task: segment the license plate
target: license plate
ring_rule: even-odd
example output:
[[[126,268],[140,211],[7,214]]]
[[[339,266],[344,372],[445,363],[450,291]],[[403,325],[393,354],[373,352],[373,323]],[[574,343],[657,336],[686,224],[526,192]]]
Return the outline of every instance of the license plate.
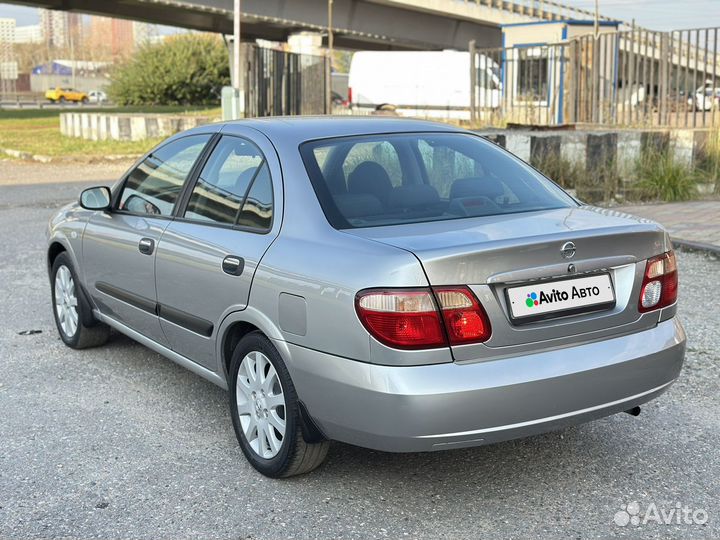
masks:
[[[548,318],[557,315],[579,313],[613,307],[615,303],[615,298],[611,280],[609,274],[599,274],[590,276],[567,279],[557,281],[539,282],[529,285],[507,288],[507,297],[512,318],[526,320]]]

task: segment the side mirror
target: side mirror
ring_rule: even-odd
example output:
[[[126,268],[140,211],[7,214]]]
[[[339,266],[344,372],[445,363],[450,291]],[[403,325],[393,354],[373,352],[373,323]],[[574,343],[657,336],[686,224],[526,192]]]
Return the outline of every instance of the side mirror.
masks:
[[[81,207],[90,210],[105,210],[109,208],[111,201],[111,192],[109,188],[105,186],[101,186],[97,187],[93,187],[86,189],[81,193],[79,202],[80,202]]]

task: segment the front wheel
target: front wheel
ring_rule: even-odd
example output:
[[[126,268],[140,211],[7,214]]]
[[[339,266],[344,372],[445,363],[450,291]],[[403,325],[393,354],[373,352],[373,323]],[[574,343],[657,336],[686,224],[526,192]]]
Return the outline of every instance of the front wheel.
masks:
[[[108,326],[97,321],[92,314],[86,311],[90,309],[88,305],[81,300],[78,280],[69,256],[65,253],[61,253],[54,261],[51,272],[51,281],[53,312],[57,328],[61,338],[65,344],[74,349],[80,349],[102,345],[107,341],[110,331]]]
[[[274,478],[287,477],[309,472],[319,466],[327,455],[329,442],[308,443],[303,439],[298,398],[288,371],[279,353],[268,339],[260,332],[252,332],[241,340],[233,353],[230,371],[229,398],[234,429],[243,453],[254,468],[264,475]]]

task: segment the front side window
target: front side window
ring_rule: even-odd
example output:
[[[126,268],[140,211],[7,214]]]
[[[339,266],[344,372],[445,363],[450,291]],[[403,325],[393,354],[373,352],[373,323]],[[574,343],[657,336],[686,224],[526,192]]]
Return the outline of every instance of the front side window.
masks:
[[[272,216],[272,188],[268,165],[260,149],[251,142],[240,137],[224,136],[217,145],[200,174],[191,194],[184,217],[197,220],[227,225],[235,225],[257,229],[269,229]]]
[[[128,175],[120,198],[119,209],[138,214],[144,214],[166,216],[172,215],[173,209],[189,173],[212,135],[205,134],[184,137],[167,144],[154,151]]]
[[[513,156],[478,136],[460,133],[410,133],[341,138],[307,142],[301,146],[301,153],[313,186],[326,216],[333,226],[340,229],[447,220],[534,211],[577,206],[576,202],[553,183]],[[393,148],[393,155],[397,156],[396,170],[390,170],[385,154],[368,153],[349,170],[345,169],[346,157],[351,149],[358,144]]]

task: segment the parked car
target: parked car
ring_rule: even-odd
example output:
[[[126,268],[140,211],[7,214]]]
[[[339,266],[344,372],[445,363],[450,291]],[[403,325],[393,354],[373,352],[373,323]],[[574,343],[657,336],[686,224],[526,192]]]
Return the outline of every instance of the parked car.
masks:
[[[348,93],[351,106],[356,109],[375,110],[387,110],[391,108],[399,114],[440,118],[469,119],[470,87],[470,53],[457,51],[361,51],[353,55],[349,71]],[[477,71],[476,92],[479,107],[496,108],[500,105],[501,93],[500,66],[485,55],[477,55]]]
[[[714,86],[713,80],[707,80],[704,86],[699,87],[689,99],[688,97],[688,103],[693,111],[710,111],[720,107],[720,86]]]
[[[75,90],[71,88],[66,88],[56,87],[56,88],[47,90],[45,94],[45,98],[54,103],[56,102],[63,103],[67,102],[88,103],[89,98],[87,93]]]
[[[229,391],[230,412],[239,444],[250,463],[264,475],[279,477],[308,472],[324,461],[330,439],[390,452],[434,451],[480,445],[548,431],[624,411],[638,413],[638,406],[667,390],[682,370],[686,337],[676,314],[678,274],[670,238],[658,224],[620,213],[581,205],[552,182],[503,149],[475,134],[446,125],[395,118],[335,118],[262,119],[204,125],[171,137],[142,158],[113,186],[86,189],[78,201],[59,210],[49,222],[47,259],[55,318],[61,339],[73,349],[102,345],[112,327]]]
[[[108,101],[108,97],[105,91],[98,90],[93,90],[88,93],[88,101],[91,103],[100,104],[104,103]]]

